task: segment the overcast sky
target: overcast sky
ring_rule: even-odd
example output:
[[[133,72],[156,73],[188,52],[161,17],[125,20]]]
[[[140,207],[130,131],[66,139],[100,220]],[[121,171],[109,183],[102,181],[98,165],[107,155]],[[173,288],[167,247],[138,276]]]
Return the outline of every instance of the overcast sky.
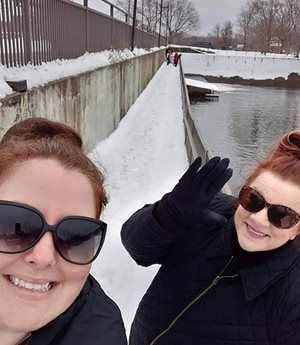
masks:
[[[198,11],[200,18],[201,25],[199,34],[205,35],[212,32],[214,26],[218,23],[222,24],[225,20],[231,20],[235,25],[237,16],[239,14],[241,7],[247,3],[247,0],[190,0],[195,6]]]
[[[248,0],[189,0],[194,4],[200,16],[200,30],[197,31],[197,34],[204,35],[211,33],[216,23],[222,24],[224,21],[229,20],[235,24],[236,22],[237,16],[240,12],[242,6],[246,4]],[[104,2],[100,0],[89,0],[89,6],[100,11],[109,15],[110,11],[110,6]],[[107,0],[113,4],[117,4],[120,2],[117,0]],[[78,3],[83,5],[83,0],[71,0]],[[139,4],[143,0],[137,0]],[[160,0],[155,0],[159,3],[160,3]],[[236,29],[234,26],[234,30]]]

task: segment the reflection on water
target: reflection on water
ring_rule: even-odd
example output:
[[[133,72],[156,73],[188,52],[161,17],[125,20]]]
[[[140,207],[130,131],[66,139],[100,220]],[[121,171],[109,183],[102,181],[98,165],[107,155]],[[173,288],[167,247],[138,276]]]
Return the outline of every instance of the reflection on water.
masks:
[[[262,158],[269,147],[273,143],[284,133],[292,129],[300,128],[300,90],[268,88],[233,85],[217,84],[222,91],[218,101],[214,101],[202,99],[191,99],[191,105],[192,115],[198,128],[208,147],[214,151],[214,154],[230,158],[234,173],[233,177],[230,181],[229,184],[235,194],[253,167],[257,158]]]

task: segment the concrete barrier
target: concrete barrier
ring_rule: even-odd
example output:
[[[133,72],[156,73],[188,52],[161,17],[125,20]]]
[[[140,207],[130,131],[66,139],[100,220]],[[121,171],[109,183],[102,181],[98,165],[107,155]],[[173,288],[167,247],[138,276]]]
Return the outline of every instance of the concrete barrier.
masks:
[[[61,79],[23,93],[15,93],[2,99],[0,105],[0,138],[8,128],[16,122],[31,117],[44,117],[69,124],[81,134],[87,151],[92,150],[97,143],[105,138],[116,129],[120,121],[154,75],[165,59],[165,48],[154,52],[102,67],[98,69],[67,78]]]

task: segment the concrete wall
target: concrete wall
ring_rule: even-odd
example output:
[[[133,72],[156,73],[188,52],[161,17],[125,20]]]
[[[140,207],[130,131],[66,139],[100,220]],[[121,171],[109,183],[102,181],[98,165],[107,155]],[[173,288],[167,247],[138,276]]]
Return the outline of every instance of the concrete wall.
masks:
[[[0,105],[0,138],[9,127],[16,122],[29,117],[45,117],[50,119],[67,123],[80,132],[84,140],[85,148],[89,151],[100,141],[114,131],[121,119],[154,75],[165,59],[164,49],[143,55],[72,77],[55,81],[23,93],[16,93],[2,99]]]

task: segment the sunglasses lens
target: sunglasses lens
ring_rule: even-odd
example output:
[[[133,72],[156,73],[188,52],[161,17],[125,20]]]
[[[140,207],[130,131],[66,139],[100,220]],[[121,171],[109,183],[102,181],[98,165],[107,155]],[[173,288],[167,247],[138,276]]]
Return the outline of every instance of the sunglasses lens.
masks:
[[[240,192],[239,197],[239,202],[243,208],[250,212],[256,213],[263,209],[265,206],[265,201],[261,195],[259,193],[252,189],[248,187],[243,187]]]
[[[70,262],[77,264],[87,264],[93,261],[97,256],[102,246],[105,237],[106,227],[105,223],[84,219],[72,218],[74,219],[67,219],[61,222],[58,226],[55,239],[57,248],[63,258]]]
[[[24,251],[28,249],[38,238],[43,228],[43,222],[40,216],[34,212],[28,209],[21,207],[13,205],[0,204],[0,251],[8,253],[16,253]]]
[[[264,198],[256,191],[250,187],[245,186],[241,190],[239,196],[239,202],[244,209],[250,212],[255,213],[261,211],[264,207],[268,206],[268,218],[271,224],[278,228],[287,229],[293,226],[297,222],[299,217],[297,213],[293,210],[285,206],[279,205],[273,205],[267,204]]]
[[[268,211],[268,216],[270,223],[276,227],[280,228],[285,229],[289,228],[293,226],[297,220],[297,214],[292,210],[284,206],[278,205],[271,205]]]

